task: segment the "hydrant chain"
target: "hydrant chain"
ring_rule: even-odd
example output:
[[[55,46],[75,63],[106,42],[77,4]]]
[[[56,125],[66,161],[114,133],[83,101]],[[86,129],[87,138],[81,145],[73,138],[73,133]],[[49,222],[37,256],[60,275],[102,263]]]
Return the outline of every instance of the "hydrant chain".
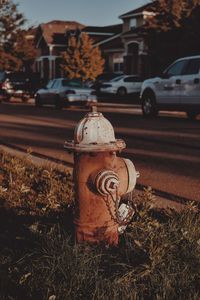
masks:
[[[130,201],[129,199],[129,209],[127,215],[124,219],[121,218],[119,214],[119,209],[120,197],[118,196],[118,192],[116,189],[116,199],[114,199],[113,193],[109,193],[104,199],[105,199],[106,205],[110,214],[112,220],[116,223],[121,226],[126,225],[129,223],[132,217],[134,210],[134,208],[132,206],[133,201]],[[115,210],[115,215],[113,215],[113,214],[110,207],[109,202],[109,196],[110,196],[114,204]]]

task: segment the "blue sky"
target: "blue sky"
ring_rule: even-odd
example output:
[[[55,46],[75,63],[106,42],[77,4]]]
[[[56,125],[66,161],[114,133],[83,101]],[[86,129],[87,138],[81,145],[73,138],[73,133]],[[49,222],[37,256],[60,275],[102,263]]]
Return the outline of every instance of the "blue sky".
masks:
[[[149,2],[151,0],[20,0],[16,0],[19,4],[19,10],[24,13],[25,17],[29,20],[29,25],[37,25],[41,23],[56,19],[72,21],[77,21],[85,25],[101,26],[115,24],[120,23],[120,19],[118,19],[118,16],[129,11]]]

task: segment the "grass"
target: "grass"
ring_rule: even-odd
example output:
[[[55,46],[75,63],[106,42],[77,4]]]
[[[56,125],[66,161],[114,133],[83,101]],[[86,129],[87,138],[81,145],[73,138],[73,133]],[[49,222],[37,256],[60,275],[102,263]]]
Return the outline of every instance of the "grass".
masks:
[[[119,247],[108,247],[104,245],[77,245],[74,240],[72,220],[73,208],[73,191],[68,175],[49,167],[38,168],[31,164],[28,158],[24,161],[11,157],[4,153],[0,153],[0,246],[0,299],[13,299],[17,300],[30,299],[36,300],[45,299],[51,300],[80,299],[145,299],[195,300],[200,299],[200,216],[192,204],[188,204],[184,211],[180,213],[173,211],[169,214],[151,209],[152,193],[148,190],[144,191],[141,204],[137,206],[137,211],[125,234],[120,237]]]

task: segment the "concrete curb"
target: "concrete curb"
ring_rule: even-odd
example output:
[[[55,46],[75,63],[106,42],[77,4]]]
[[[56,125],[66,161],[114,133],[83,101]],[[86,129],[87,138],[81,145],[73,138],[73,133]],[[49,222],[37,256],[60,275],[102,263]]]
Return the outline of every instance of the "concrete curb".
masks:
[[[11,155],[13,155],[21,159],[28,159],[29,161],[37,166],[49,166],[53,168],[57,168],[62,171],[67,172],[70,174],[71,174],[71,181],[72,179],[72,174],[73,168],[65,165],[61,163],[59,163],[55,161],[50,160],[47,158],[41,158],[31,154],[31,153],[23,151],[17,150],[13,148],[0,144],[0,150],[4,151]]]

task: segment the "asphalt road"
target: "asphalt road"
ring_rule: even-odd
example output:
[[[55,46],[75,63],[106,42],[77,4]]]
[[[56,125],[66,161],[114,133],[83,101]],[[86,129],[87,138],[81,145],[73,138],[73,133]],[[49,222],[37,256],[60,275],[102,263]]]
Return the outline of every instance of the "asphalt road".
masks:
[[[184,113],[160,113],[158,117],[153,119],[146,119],[142,116],[140,107],[136,105],[128,106],[123,108],[119,105],[115,107],[105,103],[98,109],[110,120],[114,127],[117,138],[121,138],[125,140],[127,147],[121,155],[126,157],[131,158],[140,174],[139,183],[151,186],[154,189],[158,189],[182,197],[200,201],[200,119],[195,121],[189,121]],[[73,161],[72,156],[67,153],[63,148],[64,141],[67,139],[73,139],[74,128],[79,120],[84,116],[87,110],[83,108],[71,108],[60,111],[51,107],[35,108],[33,102],[25,104],[13,102],[0,104],[0,141],[26,149],[30,148],[34,151],[43,154],[69,162]]]

